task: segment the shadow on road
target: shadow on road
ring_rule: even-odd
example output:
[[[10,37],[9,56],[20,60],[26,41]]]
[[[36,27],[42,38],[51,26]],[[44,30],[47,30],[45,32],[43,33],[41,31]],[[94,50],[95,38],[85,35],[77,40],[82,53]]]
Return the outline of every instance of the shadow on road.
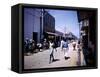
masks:
[[[60,59],[54,59],[53,62],[60,61]]]
[[[70,57],[65,57],[65,61],[66,60],[70,59]]]

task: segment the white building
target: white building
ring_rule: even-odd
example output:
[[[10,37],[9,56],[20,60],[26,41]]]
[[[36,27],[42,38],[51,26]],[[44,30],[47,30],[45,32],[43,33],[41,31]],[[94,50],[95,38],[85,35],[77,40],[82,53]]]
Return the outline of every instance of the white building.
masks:
[[[40,42],[41,32],[41,9],[29,8],[24,8],[24,41],[26,38],[33,39],[37,42]]]

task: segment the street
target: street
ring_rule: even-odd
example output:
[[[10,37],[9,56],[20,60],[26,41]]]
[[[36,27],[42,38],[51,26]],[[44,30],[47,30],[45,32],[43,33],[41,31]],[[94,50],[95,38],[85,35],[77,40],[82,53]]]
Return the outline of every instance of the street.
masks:
[[[80,66],[84,66],[85,64],[84,57],[82,51],[79,52],[77,49],[77,46],[75,51],[74,49],[73,51],[73,47],[71,42],[69,45],[69,49],[67,54],[69,58],[70,59],[65,60],[64,55],[64,53],[59,46],[57,49],[57,53],[55,50],[54,55],[55,61],[49,64],[50,52],[49,48],[48,50],[45,50],[41,52],[35,53],[29,56],[24,56],[24,69],[29,69],[42,68],[46,68],[61,67],[67,67]]]

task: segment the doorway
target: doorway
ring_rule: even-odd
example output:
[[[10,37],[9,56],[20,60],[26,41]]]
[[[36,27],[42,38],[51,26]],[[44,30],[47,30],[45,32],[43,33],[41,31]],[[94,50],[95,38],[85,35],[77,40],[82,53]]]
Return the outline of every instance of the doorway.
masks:
[[[37,37],[38,33],[37,32],[33,32],[33,39],[37,44],[37,39],[38,41]]]

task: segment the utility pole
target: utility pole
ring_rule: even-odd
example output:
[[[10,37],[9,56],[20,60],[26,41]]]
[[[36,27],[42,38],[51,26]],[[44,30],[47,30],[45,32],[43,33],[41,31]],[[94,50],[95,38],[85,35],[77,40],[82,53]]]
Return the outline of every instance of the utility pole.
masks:
[[[64,28],[64,39],[66,36],[66,25]]]
[[[44,35],[43,34],[43,30],[44,22],[43,24],[44,18],[44,9],[41,9],[41,33],[40,31],[41,37],[39,38],[43,39]]]

